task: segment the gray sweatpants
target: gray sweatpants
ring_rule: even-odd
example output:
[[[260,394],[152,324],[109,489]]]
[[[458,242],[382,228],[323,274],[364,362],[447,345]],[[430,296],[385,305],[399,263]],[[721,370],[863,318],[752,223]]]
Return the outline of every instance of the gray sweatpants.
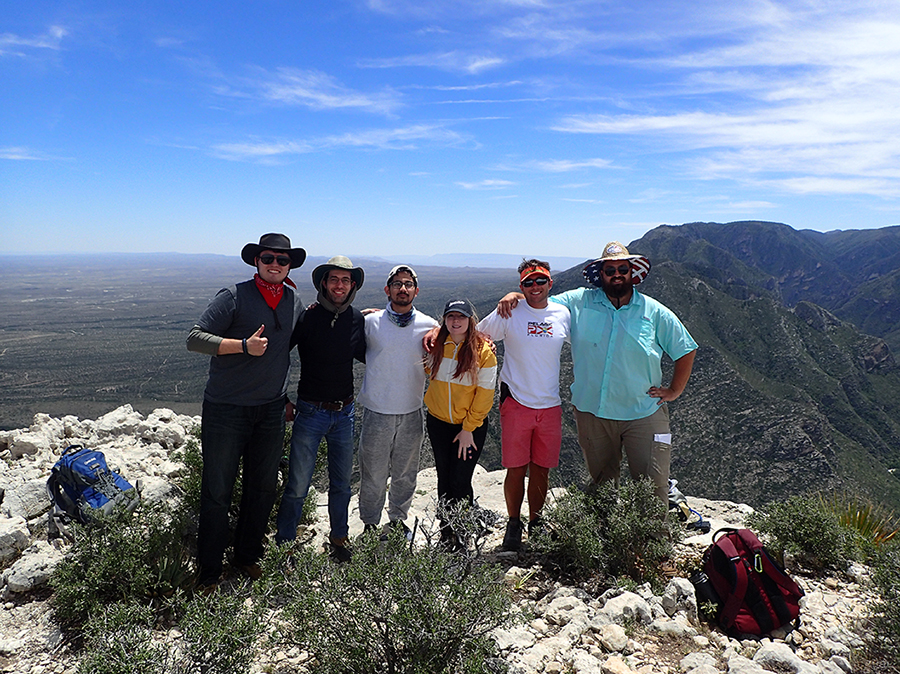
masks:
[[[364,524],[379,525],[385,500],[387,480],[390,476],[390,489],[388,503],[388,517],[390,521],[406,519],[415,492],[420,453],[424,437],[424,407],[411,413],[398,415],[382,414],[367,409],[363,410],[358,456],[360,471],[359,512]]]

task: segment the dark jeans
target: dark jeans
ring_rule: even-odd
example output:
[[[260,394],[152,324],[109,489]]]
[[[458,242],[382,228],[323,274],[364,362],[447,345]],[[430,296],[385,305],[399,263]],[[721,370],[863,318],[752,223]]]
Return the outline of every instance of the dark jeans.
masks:
[[[228,543],[228,515],[238,468],[242,464],[242,495],[233,544],[235,564],[254,564],[262,558],[268,521],[275,499],[279,463],[282,455],[285,426],[285,405],[283,399],[263,405],[243,406],[203,402],[201,435],[203,466],[198,537],[198,562],[201,582],[212,582],[219,578],[223,565],[223,555]]]
[[[437,477],[438,496],[450,507],[464,501],[471,506],[473,499],[472,477],[479,458],[483,450],[488,428],[488,422],[486,418],[484,423],[472,432],[476,448],[466,460],[458,458],[459,443],[452,441],[462,429],[462,424],[450,424],[435,417],[429,413],[426,417],[426,426],[434,454]]]

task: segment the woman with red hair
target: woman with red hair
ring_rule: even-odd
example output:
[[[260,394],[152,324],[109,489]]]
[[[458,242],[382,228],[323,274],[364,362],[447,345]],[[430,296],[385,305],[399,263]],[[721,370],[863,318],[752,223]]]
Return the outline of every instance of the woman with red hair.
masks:
[[[438,495],[441,502],[441,542],[455,550],[463,546],[447,521],[447,509],[473,503],[472,474],[483,449],[488,429],[487,415],[493,404],[498,362],[490,343],[476,328],[477,321],[473,305],[467,299],[452,299],[446,304],[440,329],[435,340],[435,347],[426,359],[426,368],[430,381],[424,399],[427,409],[426,426],[434,453],[438,482]]]

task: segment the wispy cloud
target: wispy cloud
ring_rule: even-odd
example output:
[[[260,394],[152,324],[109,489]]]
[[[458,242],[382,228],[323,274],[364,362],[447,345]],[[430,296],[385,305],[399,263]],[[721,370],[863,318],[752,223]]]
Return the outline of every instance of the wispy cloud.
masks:
[[[871,12],[850,14],[828,1],[812,5],[771,4],[749,24],[742,36],[718,41],[721,46],[685,52],[673,57],[655,56],[646,60],[647,68],[667,68],[676,77],[664,91],[647,92],[644,107],[656,108],[644,114],[603,113],[564,115],[551,127],[563,133],[622,135],[654,148],[654,152],[689,153],[681,165],[697,177],[752,181],[794,193],[854,193],[900,197],[900,82],[900,19],[887,3],[869,2]],[[731,105],[724,105],[721,97],[704,110],[707,95],[731,95]]]
[[[510,181],[497,179],[489,179],[478,182],[463,182],[461,181],[454,183],[466,190],[496,190],[505,189],[516,185],[516,183]]]
[[[211,68],[208,63],[203,62],[204,72],[218,80],[212,88],[216,93],[225,97],[259,100],[272,104],[303,107],[317,111],[358,110],[381,114],[390,114],[402,105],[400,94],[390,89],[370,93],[357,91],[343,85],[335,77],[317,70],[283,67],[271,72],[258,68],[251,76],[229,77],[221,75]]]
[[[0,147],[0,159],[15,160],[41,161],[48,160],[49,158],[26,147]]]
[[[592,159],[578,161],[570,160],[557,160],[537,161],[532,163],[533,167],[538,170],[550,173],[563,173],[593,168],[599,168],[603,169],[612,167],[612,162],[605,159],[596,158]]]
[[[471,74],[477,74],[483,71],[498,67],[506,63],[505,58],[492,55],[472,53],[454,50],[440,53],[416,54],[397,57],[370,59],[362,59],[357,62],[358,66],[364,68],[398,68],[407,67],[436,68],[447,71],[460,72]]]
[[[376,129],[339,134],[306,140],[251,140],[240,142],[215,144],[209,149],[213,156],[224,159],[238,161],[247,161],[270,164],[283,163],[294,156],[336,148],[349,148],[379,150],[414,150],[426,146],[446,146],[462,145],[468,142],[467,138],[456,132],[439,126],[427,125],[413,125],[390,129]]]
[[[70,32],[62,26],[50,26],[46,32],[40,35],[24,36],[8,33],[0,34],[0,56],[9,55],[25,56],[28,51],[45,49],[56,51],[60,50],[62,41]]]

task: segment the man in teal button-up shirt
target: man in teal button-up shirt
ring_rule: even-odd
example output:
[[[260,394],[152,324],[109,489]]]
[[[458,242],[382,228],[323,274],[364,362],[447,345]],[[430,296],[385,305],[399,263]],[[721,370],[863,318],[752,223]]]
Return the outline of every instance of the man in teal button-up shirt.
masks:
[[[690,376],[697,345],[675,314],[656,300],[640,293],[634,287],[649,273],[650,263],[644,256],[631,255],[620,242],[610,242],[604,249],[602,256],[584,268],[583,275],[596,288],[578,288],[549,298],[569,308],[571,315],[571,337],[574,379],[571,390],[580,445],[593,483],[618,479],[623,448],[633,477],[646,476],[653,480],[658,498],[667,503],[671,437],[666,403],[676,399],[683,391]],[[672,380],[668,387],[662,387],[661,360],[663,353],[669,354],[675,365]],[[509,294],[501,302],[501,314],[518,299],[518,294]]]

